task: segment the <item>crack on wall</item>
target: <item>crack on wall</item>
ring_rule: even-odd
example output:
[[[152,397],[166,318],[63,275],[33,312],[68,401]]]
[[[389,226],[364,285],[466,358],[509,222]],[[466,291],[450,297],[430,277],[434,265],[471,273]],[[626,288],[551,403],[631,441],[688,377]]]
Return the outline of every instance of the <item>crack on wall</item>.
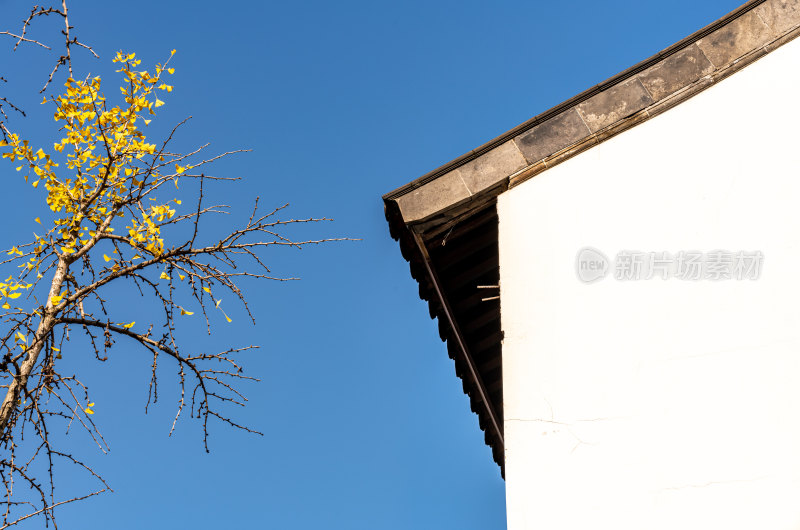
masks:
[[[758,477],[743,479],[736,479],[712,481],[696,484],[689,484],[678,486],[668,487],[658,490],[658,492],[680,491],[687,489],[699,489],[719,485],[723,485],[741,483],[747,483],[770,478],[767,476],[760,476]]]
[[[619,416],[621,417],[606,417],[582,419],[573,420],[572,422],[562,422],[550,419],[533,418],[529,419],[517,418],[506,418],[505,422],[536,422],[553,424],[557,425],[572,426],[579,423],[622,420],[630,418]]]

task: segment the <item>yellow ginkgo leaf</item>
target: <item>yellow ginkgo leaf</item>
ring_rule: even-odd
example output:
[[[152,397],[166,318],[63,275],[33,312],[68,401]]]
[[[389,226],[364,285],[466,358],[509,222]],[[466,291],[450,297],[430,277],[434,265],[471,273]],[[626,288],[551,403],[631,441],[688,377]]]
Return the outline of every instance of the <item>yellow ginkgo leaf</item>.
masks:
[[[181,274],[179,274],[179,277],[182,282],[186,277],[185,275]]]
[[[11,306],[10,306],[8,302],[5,302],[1,307],[4,309],[10,309]]]
[[[88,414],[92,415],[95,413],[88,407],[84,409],[84,412]]]
[[[203,287],[203,290],[208,293],[211,294],[211,290],[207,287]]]
[[[110,260],[112,259],[105,254],[103,254],[103,257],[106,262],[112,261]]]
[[[130,329],[131,328],[135,325],[135,321],[133,321],[129,323],[124,325],[123,327],[126,329]]]
[[[164,105],[164,102],[157,98],[156,98],[154,106],[157,108]]]
[[[63,298],[63,295],[55,295],[57,296],[53,296],[51,299],[52,304],[55,305],[59,304]]]
[[[232,321],[232,319],[225,314],[223,313],[228,323],[231,323]]]
[[[169,275],[165,272],[162,272],[160,275],[160,279],[164,279],[167,280],[171,279]]]
[[[194,312],[188,311],[181,308],[181,315],[188,315],[190,316],[194,314]]]
[[[41,221],[39,217],[36,217],[35,220],[36,223],[41,224]]]

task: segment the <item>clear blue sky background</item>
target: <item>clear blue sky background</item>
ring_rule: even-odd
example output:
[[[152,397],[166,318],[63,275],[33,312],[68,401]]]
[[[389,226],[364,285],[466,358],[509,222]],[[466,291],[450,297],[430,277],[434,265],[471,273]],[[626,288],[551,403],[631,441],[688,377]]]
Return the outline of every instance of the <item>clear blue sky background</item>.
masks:
[[[216,173],[243,177],[243,181],[217,194],[241,213],[258,194],[267,206],[291,202],[291,216],[330,216],[335,222],[294,232],[299,237],[350,236],[363,241],[268,254],[267,260],[279,274],[303,277],[301,282],[245,284],[259,323],[249,326],[241,309],[228,305],[234,324],[218,321],[214,338],[188,333],[185,344],[198,348],[256,343],[263,348],[248,359],[248,372],[264,381],[245,387],[250,404],[236,416],[266,434],[261,438],[214,425],[210,454],[204,453],[197,421],[184,421],[171,439],[167,437],[174,409],[174,370],[163,362],[161,402],[145,417],[148,357],[120,341],[107,364],[98,365],[89,351],[74,350],[68,358],[91,385],[98,421],[113,450],[104,457],[79,436],[70,443],[106,477],[116,492],[62,509],[59,520],[63,529],[218,528],[329,529],[500,529],[505,527],[504,484],[426,308],[384,220],[381,196],[661,50],[737,7],[742,0],[515,2],[437,1],[245,2],[72,2],[76,33],[103,57],[98,62],[80,54],[79,69],[114,81],[111,59],[115,50],[136,51],[146,65],[162,60],[176,47],[174,86],[159,119],[165,126],[190,115],[195,117],[180,141],[185,147],[211,140],[213,149],[252,148],[253,152],[218,164]],[[39,137],[52,125],[51,110],[32,104],[50,62],[42,52],[30,49],[11,57],[3,50],[0,71],[11,83],[1,89],[29,103],[30,118],[13,122],[26,136]],[[32,220],[42,209],[42,195],[20,184],[11,166],[0,166],[4,192],[16,198],[4,204],[0,248],[35,230]],[[0,0],[1,29],[15,29],[30,5],[26,0]],[[60,493],[86,484],[69,470],[61,479]],[[123,300],[127,318],[144,321],[132,298]],[[35,33],[48,40],[59,28],[54,22]]]

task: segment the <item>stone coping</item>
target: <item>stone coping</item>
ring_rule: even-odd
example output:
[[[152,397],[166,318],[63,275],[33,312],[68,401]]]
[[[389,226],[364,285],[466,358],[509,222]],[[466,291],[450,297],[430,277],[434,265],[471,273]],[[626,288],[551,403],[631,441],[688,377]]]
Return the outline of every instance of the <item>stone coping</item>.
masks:
[[[438,224],[486,204],[503,191],[581,152],[682,102],[792,39],[800,33],[800,0],[752,0],[712,24],[639,64],[555,107],[463,156],[384,196],[390,223],[413,225],[436,219]],[[402,227],[393,226],[393,235]]]

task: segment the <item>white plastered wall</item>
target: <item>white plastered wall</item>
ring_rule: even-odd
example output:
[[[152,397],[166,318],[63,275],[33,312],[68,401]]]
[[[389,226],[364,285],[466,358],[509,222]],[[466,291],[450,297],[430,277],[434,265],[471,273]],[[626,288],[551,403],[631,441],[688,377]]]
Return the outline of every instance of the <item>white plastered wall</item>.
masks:
[[[800,39],[786,45],[681,105],[529,180],[499,196],[501,288],[508,528],[512,530],[625,529],[800,529],[800,104]],[[761,250],[765,258],[757,281],[604,280],[588,285],[578,280],[575,270],[576,252],[589,245],[613,257],[618,251]]]

